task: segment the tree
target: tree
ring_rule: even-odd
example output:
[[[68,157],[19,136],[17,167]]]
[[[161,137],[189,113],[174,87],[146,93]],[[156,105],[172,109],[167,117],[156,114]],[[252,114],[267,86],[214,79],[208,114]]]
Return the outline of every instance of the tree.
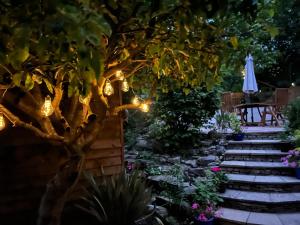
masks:
[[[61,213],[71,187],[75,186],[82,170],[86,153],[102,128],[103,121],[107,116],[116,115],[122,110],[138,108],[147,111],[152,98],[158,89],[164,92],[174,88],[193,88],[201,84],[209,89],[220,80],[219,67],[225,53],[233,49],[223,24],[216,23],[216,19],[227,13],[239,13],[240,11],[229,6],[243,4],[243,0],[233,2],[217,1],[177,1],[171,0],[157,1],[153,0],[137,1],[56,0],[35,0],[29,1],[13,0],[0,0],[0,32],[0,86],[1,92],[0,119],[3,126],[3,118],[15,126],[19,126],[32,131],[46,142],[62,149],[67,152],[69,159],[48,185],[40,207],[39,224],[59,224]],[[138,93],[142,92],[148,96],[144,101],[111,107],[110,96],[113,90],[111,83],[122,82],[124,92],[128,90],[127,84]],[[252,8],[243,11],[252,12]]]

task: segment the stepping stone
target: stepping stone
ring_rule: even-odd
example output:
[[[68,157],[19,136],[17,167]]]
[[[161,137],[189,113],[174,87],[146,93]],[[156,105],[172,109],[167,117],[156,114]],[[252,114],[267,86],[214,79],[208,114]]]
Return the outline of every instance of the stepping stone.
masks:
[[[223,161],[221,164],[222,167],[242,167],[259,168],[288,168],[288,167],[284,165],[280,162],[265,162],[247,161]]]
[[[260,175],[255,175],[237,174],[227,174],[229,181],[236,182],[243,182],[247,183],[250,182],[254,184],[256,183],[265,184],[290,184],[288,185],[295,184],[300,184],[300,179],[294,178],[296,177],[282,176],[278,176],[268,175],[264,176]]]
[[[287,143],[281,140],[263,139],[259,140],[255,139],[257,140],[250,140],[234,141],[230,141],[227,143],[232,144],[236,144],[240,145],[247,144],[254,144],[258,145],[263,144],[278,144]]]
[[[237,149],[233,149],[231,150],[226,150],[225,155],[231,155],[229,154],[236,155],[275,155],[284,156],[288,154],[279,150],[246,150],[240,149],[242,150]]]
[[[300,225],[300,212],[298,213],[262,213],[252,212],[244,210],[241,210],[229,208],[221,208],[219,211],[221,214],[220,218],[218,219],[220,223],[225,222],[229,222],[228,224],[261,225]]]
[[[300,192],[283,193],[269,192],[260,192],[237,190],[231,189],[227,189],[225,193],[219,195],[224,199],[223,206],[228,207],[234,207],[243,210],[247,210],[261,212],[288,212],[300,210]]]
[[[251,212],[248,218],[247,223],[247,224],[256,225],[283,225],[281,221],[278,217],[277,214],[273,213],[263,213]]]
[[[272,203],[291,202],[299,202],[300,204],[300,192],[290,193],[275,193],[261,192],[243,191],[239,190],[227,189],[225,193],[221,194],[220,195],[225,198],[235,198],[241,200],[247,201],[262,202]]]

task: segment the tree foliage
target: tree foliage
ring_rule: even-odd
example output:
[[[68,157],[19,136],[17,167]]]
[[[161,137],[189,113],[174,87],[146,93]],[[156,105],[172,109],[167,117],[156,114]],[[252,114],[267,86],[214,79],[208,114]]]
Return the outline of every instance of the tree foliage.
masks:
[[[170,92],[166,94],[162,94],[153,107],[152,122],[150,134],[151,137],[160,144],[163,151],[167,151],[170,153],[180,152],[196,146],[199,142],[200,127],[213,117],[216,111],[219,107],[220,100],[218,90],[215,89],[208,91],[204,88],[197,88],[187,94],[182,91]]]
[[[50,143],[61,147],[68,152],[71,166],[65,166],[65,172],[56,176],[48,187],[56,198],[63,202],[68,194],[65,188],[71,186],[64,182],[69,175],[74,178],[73,173],[77,164],[81,169],[84,162],[84,156],[102,128],[102,123],[107,116],[114,116],[126,108],[139,108],[140,105],[128,104],[114,106],[110,97],[102,90],[109,79],[115,88],[120,81],[115,76],[117,71],[122,70],[129,83],[130,88],[137,93],[143,92],[148,96],[144,103],[149,104],[156,91],[167,92],[172,89],[182,89],[186,92],[200,85],[210,88],[221,80],[219,71],[221,63],[232,63],[230,56],[240,45],[239,39],[232,27],[231,18],[240,16],[248,20],[270,5],[270,1],[258,2],[242,0],[215,1],[143,0],[132,1],[126,0],[109,0],[105,1],[89,0],[34,0],[30,1],[14,0],[0,0],[0,84],[1,96],[0,111],[11,124],[31,130],[36,135]],[[43,211],[52,215],[41,215],[41,217],[56,219],[50,224],[58,224],[63,205],[45,195],[42,204],[47,208]],[[53,115],[45,116],[41,110],[47,95],[52,99]],[[40,224],[45,224],[42,218]]]

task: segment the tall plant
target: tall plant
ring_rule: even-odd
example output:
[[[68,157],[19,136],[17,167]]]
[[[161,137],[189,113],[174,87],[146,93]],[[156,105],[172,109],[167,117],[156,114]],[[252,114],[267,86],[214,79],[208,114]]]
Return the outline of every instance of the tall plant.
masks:
[[[217,89],[208,90],[202,87],[201,88],[197,88],[187,93],[182,91],[170,92],[166,94],[162,94],[154,106],[152,117],[153,117],[154,122],[151,128],[151,137],[162,144],[163,149],[171,152],[189,148],[196,144],[199,139],[199,128],[211,118],[212,118],[219,106],[219,95]]]

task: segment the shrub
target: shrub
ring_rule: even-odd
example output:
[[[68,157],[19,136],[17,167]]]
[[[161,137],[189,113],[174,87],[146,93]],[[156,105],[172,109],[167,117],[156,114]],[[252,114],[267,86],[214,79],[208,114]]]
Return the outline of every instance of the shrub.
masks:
[[[289,123],[288,127],[293,131],[297,130],[295,129],[300,129],[300,98],[297,98],[297,99],[291,102],[288,107],[287,112],[287,116]]]
[[[150,137],[160,144],[164,152],[173,153],[193,147],[199,143],[199,127],[206,123],[209,119],[213,117],[219,106],[219,97],[218,92],[216,89],[208,91],[204,88],[197,88],[186,94],[182,91],[172,92],[165,94],[161,94],[153,109],[152,120],[150,127]]]
[[[84,193],[80,200],[82,200],[78,207],[88,213],[96,217],[100,225],[132,225],[137,220],[144,216],[148,213],[147,206],[151,200],[151,190],[146,185],[145,181],[139,176],[137,171],[130,176],[123,173],[119,175],[110,177],[103,177],[99,185],[92,176],[88,176],[88,180],[89,188],[84,189]]]

